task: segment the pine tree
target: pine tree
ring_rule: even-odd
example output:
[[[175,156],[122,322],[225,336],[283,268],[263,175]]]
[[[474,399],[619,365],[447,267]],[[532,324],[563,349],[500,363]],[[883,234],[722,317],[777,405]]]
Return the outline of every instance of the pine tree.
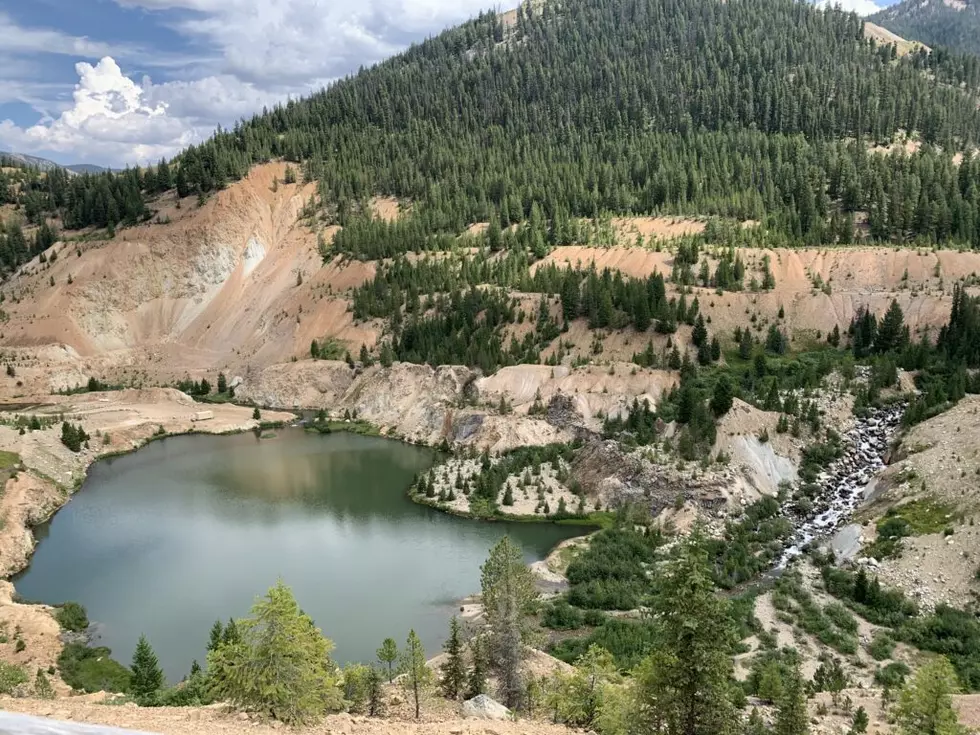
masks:
[[[473,664],[468,676],[465,698],[470,699],[481,694],[485,694],[487,690],[487,672],[488,666],[486,648],[485,644],[481,638],[477,637],[472,640],[470,646]]]
[[[132,673],[131,684],[132,693],[138,702],[145,704],[153,701],[156,694],[163,685],[163,673],[159,665],[157,657],[145,636],[141,635],[134,653],[131,668]]]
[[[301,611],[289,588],[280,581],[253,605],[250,617],[238,621],[236,628],[238,641],[225,643],[208,654],[208,669],[215,695],[245,709],[256,711],[288,724],[300,725],[318,722],[326,712],[339,710],[343,702],[338,685],[341,678],[329,655],[334,644],[323,636],[310,617]]]
[[[241,638],[238,626],[234,619],[230,618],[228,622],[225,626],[222,635],[222,643],[231,644],[240,642]]]
[[[751,333],[747,328],[742,333],[739,343],[739,357],[743,360],[748,360],[751,358],[753,349],[753,339]]]
[[[960,735],[965,732],[965,728],[958,724],[958,715],[952,704],[952,695],[960,690],[955,670],[945,657],[939,657],[920,668],[915,677],[902,691],[895,714],[899,730],[903,735]]]
[[[368,712],[369,716],[373,717],[382,716],[384,707],[383,696],[383,673],[373,666],[369,669],[368,680]]]
[[[455,700],[460,698],[464,692],[467,678],[467,673],[463,656],[463,647],[459,622],[457,616],[452,616],[450,623],[450,632],[449,637],[444,646],[444,650],[448,657],[446,661],[441,667],[441,691],[446,698]]]
[[[807,735],[809,731],[809,719],[803,682],[798,662],[792,673],[784,682],[782,696],[778,699],[774,735]]]
[[[401,669],[405,675],[403,684],[409,691],[413,699],[416,719],[420,719],[420,707],[422,698],[432,682],[432,673],[426,664],[425,652],[421,642],[414,630],[411,630],[406,642],[406,646],[401,655]]]
[[[388,678],[389,683],[393,682],[394,670],[394,664],[398,659],[399,654],[397,644],[394,639],[389,637],[384,640],[381,647],[377,650],[376,655],[380,663],[387,668]]]
[[[875,352],[879,354],[903,348],[909,339],[905,330],[904,315],[897,301],[893,299],[890,306],[882,320],[879,326],[874,346]]]
[[[481,568],[482,599],[489,630],[489,642],[490,662],[499,682],[500,695],[505,705],[512,709],[520,708],[523,689],[521,664],[524,654],[523,639],[528,632],[523,619],[537,595],[532,574],[525,563],[520,548],[506,536],[492,548],[487,561]]]
[[[217,649],[222,642],[224,629],[220,620],[216,620],[210,631],[209,640],[207,647],[207,651],[210,652]]]
[[[864,706],[860,706],[853,715],[850,733],[854,735],[861,735],[866,732],[869,724],[869,718]]]
[[[707,343],[708,335],[703,316],[699,314],[692,330],[692,342],[696,347],[701,347]]]
[[[734,732],[738,721],[733,702],[731,687],[733,665],[731,653],[737,639],[726,601],[716,596],[707,555],[704,532],[697,528],[681,543],[678,557],[663,568],[652,603],[652,613],[660,622],[660,634],[653,652],[636,671],[638,718],[648,731],[678,733],[685,735],[723,735]]]

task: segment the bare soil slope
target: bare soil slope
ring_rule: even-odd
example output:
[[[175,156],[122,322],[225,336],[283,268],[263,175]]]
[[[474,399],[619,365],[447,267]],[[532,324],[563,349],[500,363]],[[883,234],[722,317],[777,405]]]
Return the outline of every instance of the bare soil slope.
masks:
[[[359,263],[322,266],[315,234],[300,222],[300,212],[313,193],[313,186],[283,185],[284,165],[271,164],[255,168],[249,175],[198,207],[193,199],[161,201],[155,222],[124,230],[112,241],[64,242],[49,249],[45,264],[33,259],[6,287],[8,321],[3,327],[2,344],[11,347],[65,345],[81,359],[111,358],[113,365],[123,362],[135,352],[140,363],[174,373],[229,365],[271,364],[309,350],[310,340],[336,336],[355,344],[375,342],[372,329],[353,326],[344,301],[327,295],[355,286],[373,275],[373,266]]]

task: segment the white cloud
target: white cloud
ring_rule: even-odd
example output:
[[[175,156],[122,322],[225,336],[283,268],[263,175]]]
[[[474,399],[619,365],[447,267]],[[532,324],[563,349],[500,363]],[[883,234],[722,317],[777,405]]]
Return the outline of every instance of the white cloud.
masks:
[[[269,90],[302,85],[309,90],[365,65],[381,60],[421,37],[438,31],[493,5],[489,0],[116,0],[117,4],[153,11],[178,9],[193,12],[172,23],[173,29],[221,53],[221,72]]]
[[[105,55],[134,53],[136,49],[126,46],[111,46],[105,43],[93,41],[86,37],[69,35],[52,29],[20,27],[5,13],[0,12],[0,46],[5,54],[24,53],[48,53],[88,58],[97,58]]]
[[[871,0],[820,0],[815,3],[818,7],[833,7],[838,6],[842,9],[849,12],[852,11],[861,17],[865,17],[876,13],[882,9]]]
[[[76,65],[79,81],[73,94],[73,103],[57,117],[45,117],[33,126],[22,128],[8,120],[0,122],[0,147],[21,152],[70,154],[74,160],[94,161],[119,166],[129,163],[151,163],[164,156],[169,157],[210,134],[218,120],[245,114],[271,101],[262,93],[233,79],[207,78],[191,82],[169,82],[155,86],[148,77],[139,84],[125,76],[113,58],[105,57],[96,65],[81,62]]]
[[[8,75],[0,88],[0,96],[31,103],[42,117],[36,124],[22,128],[9,119],[0,123],[0,147],[55,156],[58,160],[87,161],[112,165],[152,162],[207,137],[219,123],[226,126],[287,98],[307,94],[341,76],[388,57],[408,45],[493,5],[492,0],[113,0],[120,6],[145,10],[151,23],[165,24],[185,38],[191,51],[183,55],[122,44],[112,45],[56,30],[20,27],[0,11],[0,52],[8,58],[29,58],[43,53],[102,59],[98,64],[76,63],[79,79],[70,102],[63,94],[45,97],[33,74]],[[161,71],[168,81],[153,83],[148,76],[137,82],[124,75],[115,59],[132,68]]]

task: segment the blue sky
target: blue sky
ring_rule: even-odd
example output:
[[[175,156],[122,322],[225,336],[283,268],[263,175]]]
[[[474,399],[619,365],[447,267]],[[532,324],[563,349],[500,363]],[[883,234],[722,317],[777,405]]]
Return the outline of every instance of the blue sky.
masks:
[[[486,0],[0,0],[0,148],[47,157],[65,164],[87,162],[114,166],[154,162],[206,137],[218,124],[226,125],[281,100],[306,94],[360,67],[385,58],[408,45],[495,4]],[[872,10],[871,0],[844,0],[843,4],[864,13]]]

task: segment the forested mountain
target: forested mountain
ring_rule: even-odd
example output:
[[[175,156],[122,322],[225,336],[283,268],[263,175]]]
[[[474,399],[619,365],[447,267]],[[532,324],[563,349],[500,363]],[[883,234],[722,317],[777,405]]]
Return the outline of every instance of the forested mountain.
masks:
[[[906,38],[920,41],[930,46],[941,46],[956,51],[980,55],[980,3],[976,0],[906,0],[881,11],[868,19]]]
[[[145,198],[175,187],[180,195],[204,196],[245,174],[254,163],[280,157],[299,163],[306,179],[319,181],[321,220],[346,226],[335,248],[362,257],[439,248],[473,222],[491,221],[491,232],[535,217],[540,225],[531,240],[537,249],[572,237],[571,221],[604,213],[692,213],[761,221],[760,238],[765,244],[850,243],[856,213],[867,213],[868,235],[874,240],[980,244],[980,161],[954,163],[953,154],[980,141],[980,58],[922,52],[897,58],[896,48],[864,39],[862,22],[854,15],[789,0],[571,0],[560,4],[522,5],[512,23],[493,13],[483,15],[305,99],[269,110],[150,170],[71,177],[56,170],[10,185],[0,181],[0,197],[22,204],[30,221],[57,212],[66,228],[128,224],[150,216]],[[393,230],[368,219],[364,202],[377,193],[412,200],[412,217]],[[902,132],[918,136],[926,144],[916,155],[871,153],[873,145],[888,145]]]

